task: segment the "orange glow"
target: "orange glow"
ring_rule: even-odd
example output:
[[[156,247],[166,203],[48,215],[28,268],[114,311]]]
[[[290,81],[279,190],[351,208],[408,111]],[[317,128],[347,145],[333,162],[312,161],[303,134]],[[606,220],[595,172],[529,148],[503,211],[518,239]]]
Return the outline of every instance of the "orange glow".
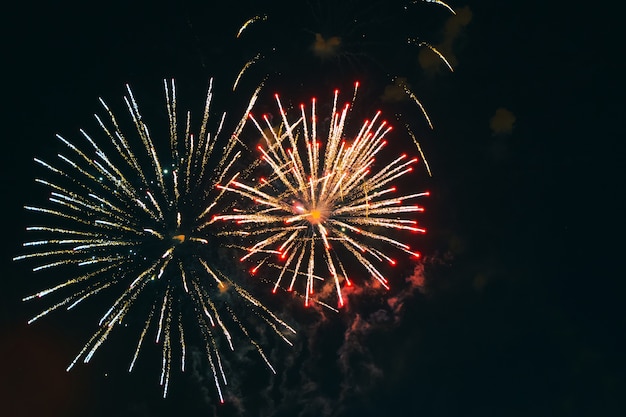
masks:
[[[186,237],[185,236],[184,234],[181,234],[173,236],[173,240],[175,240],[179,243],[183,243],[184,242]]]

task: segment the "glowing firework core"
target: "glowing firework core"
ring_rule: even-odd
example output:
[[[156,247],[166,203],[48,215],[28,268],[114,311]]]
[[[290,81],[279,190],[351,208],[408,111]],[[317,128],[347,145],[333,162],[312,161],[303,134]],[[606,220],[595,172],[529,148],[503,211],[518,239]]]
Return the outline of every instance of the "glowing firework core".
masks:
[[[322,219],[322,215],[321,211],[317,209],[314,209],[309,212],[307,219],[313,224],[321,223],[323,221]]]
[[[183,234],[179,234],[172,237],[172,239],[177,243],[183,243],[185,240],[185,235]]]
[[[329,213],[327,208],[325,205],[319,204],[309,209],[305,208],[301,203],[295,203],[292,209],[293,213],[297,215],[287,220],[286,219],[286,223],[292,223],[295,221],[304,220],[308,221],[311,225],[315,225],[322,224],[328,219]]]

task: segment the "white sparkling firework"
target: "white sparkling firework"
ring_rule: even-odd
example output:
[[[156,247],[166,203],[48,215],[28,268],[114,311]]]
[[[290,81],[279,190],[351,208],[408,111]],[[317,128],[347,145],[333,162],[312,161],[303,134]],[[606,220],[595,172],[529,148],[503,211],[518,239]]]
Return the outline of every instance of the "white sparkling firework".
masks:
[[[249,205],[230,214],[217,216],[219,220],[234,221],[242,228],[235,233],[250,239],[251,243],[246,247],[247,253],[241,260],[258,259],[253,274],[264,264],[279,268],[274,277],[274,291],[284,285],[290,291],[301,280],[306,281],[302,288],[307,306],[319,287],[315,282],[330,279],[334,284],[339,306],[343,306],[342,285],[351,285],[345,255],[360,264],[361,270],[389,289],[389,283],[379,268],[380,263],[396,264],[388,249],[394,249],[415,257],[420,257],[409,245],[392,237],[401,232],[425,233],[412,216],[424,210],[416,204],[403,204],[429,194],[424,192],[395,195],[397,189],[390,183],[412,171],[412,165],[418,161],[403,154],[390,162],[378,165],[374,160],[386,143],[385,137],[392,128],[384,121],[380,121],[380,112],[364,123],[355,137],[345,138],[344,131],[351,105],[347,103],[341,110],[337,110],[338,93],[336,91],[325,144],[321,142],[315,98],[309,113],[302,104],[296,121],[288,117],[277,94],[276,99],[281,116],[281,129],[275,129],[266,115],[261,122],[250,116],[263,138],[266,146],[259,146],[262,162],[271,169],[271,174],[254,185],[235,179],[222,188],[249,200]]]
[[[207,360],[212,370],[219,399],[223,402],[222,388],[227,384],[220,346],[233,350],[237,343],[228,327],[246,337],[273,373],[273,368],[263,350],[235,312],[245,308],[245,314],[259,320],[289,344],[286,335],[295,331],[213,265],[217,259],[212,216],[224,193],[215,186],[228,178],[240,154],[237,148],[246,117],[258,95],[260,86],[253,95],[243,116],[229,138],[222,139],[220,133],[225,122],[225,114],[221,115],[214,134],[209,129],[209,111],[213,93],[211,80],[197,136],[191,132],[191,115],[188,111],[183,121],[184,130],[179,129],[175,84],[164,80],[169,130],[166,134],[154,136],[143,119],[129,86],[124,100],[135,128],[132,138],[124,133],[121,124],[101,98],[108,120],[95,116],[102,130],[99,140],[82,130],[82,146],[56,135],[67,151],[59,154],[56,164],[34,159],[49,176],[35,179],[49,190],[49,203],[44,206],[26,206],[27,210],[35,212],[45,218],[42,225],[27,227],[28,232],[42,236],[23,245],[34,251],[14,258],[40,261],[33,271],[54,269],[58,276],[71,278],[23,299],[56,296],[59,301],[33,318],[30,323],[60,308],[70,309],[105,292],[116,299],[101,317],[96,331],[69,366],[68,371],[80,360],[87,363],[116,326],[138,321],[142,328],[129,368],[133,369],[145,339],[154,328],[154,340],[162,346],[161,383],[166,397],[173,363],[177,362],[184,372],[190,328],[196,326],[196,336],[204,344]]]

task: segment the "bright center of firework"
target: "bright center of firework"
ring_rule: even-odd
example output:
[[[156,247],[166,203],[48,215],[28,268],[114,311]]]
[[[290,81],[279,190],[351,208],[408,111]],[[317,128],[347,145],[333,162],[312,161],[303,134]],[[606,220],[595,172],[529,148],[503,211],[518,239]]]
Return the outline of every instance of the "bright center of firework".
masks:
[[[323,220],[322,216],[322,212],[318,209],[313,209],[308,213],[307,218],[309,222],[313,224],[317,224],[321,222]]]
[[[186,237],[185,234],[176,234],[178,235],[174,235],[172,238],[175,242],[176,243],[182,243],[184,242]]]
[[[323,205],[318,204],[311,208],[306,207],[300,202],[294,202],[292,205],[292,212],[298,215],[298,218],[303,219],[307,221],[311,224],[316,225],[324,222],[328,216],[327,208]]]

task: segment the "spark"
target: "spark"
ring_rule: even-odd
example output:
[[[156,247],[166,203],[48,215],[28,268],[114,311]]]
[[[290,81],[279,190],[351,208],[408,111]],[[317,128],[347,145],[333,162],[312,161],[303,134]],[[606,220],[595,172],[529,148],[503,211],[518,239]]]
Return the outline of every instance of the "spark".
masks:
[[[235,91],[241,79],[248,68],[254,64],[261,58],[261,54],[257,54],[257,55],[245,63],[241,70],[239,72],[233,84],[232,91]]]
[[[347,140],[344,132],[351,107],[349,103],[338,110],[338,91],[335,91],[327,137],[321,142],[315,98],[312,102],[310,112],[301,104],[298,118],[288,117],[279,96],[275,97],[281,116],[282,126],[277,133],[266,116],[261,122],[251,115],[251,120],[263,136],[266,147],[259,147],[263,164],[271,170],[271,175],[254,185],[235,178],[222,188],[249,201],[249,205],[233,210],[232,214],[219,215],[217,219],[235,222],[244,229],[251,241],[242,260],[259,259],[253,271],[274,257],[278,257],[278,275],[274,281],[274,291],[281,285],[283,280],[291,278],[286,290],[293,291],[296,283],[303,279],[305,306],[309,304],[318,286],[329,278],[334,285],[339,307],[344,304],[341,288],[344,283],[348,284],[344,255],[349,253],[382,287],[389,288],[388,280],[383,275],[378,264],[396,262],[379,247],[390,247],[415,257],[420,256],[406,244],[389,235],[398,231],[425,232],[411,216],[424,210],[421,206],[404,203],[429,194],[425,192],[395,195],[396,189],[391,182],[411,172],[418,159],[402,154],[389,163],[377,165],[375,159],[386,145],[386,136],[392,129],[385,121],[381,121],[381,112],[363,123],[357,135]]]
[[[257,15],[245,21],[238,31],[236,38],[239,38],[249,25],[259,21],[263,21],[267,20],[267,16],[265,15]]]
[[[430,118],[427,113],[422,103],[421,102],[409,87],[406,82],[399,78],[397,80],[398,86],[402,88],[407,96],[413,101],[417,104],[425,118],[430,128],[432,129],[434,128]]]
[[[421,156],[427,171],[430,177],[432,177],[432,173],[428,162],[423,151],[419,142],[407,123],[405,126],[407,132],[408,132],[413,141],[417,148],[420,155]]]
[[[418,41],[414,39],[410,39],[407,41],[411,44],[416,44],[418,47],[425,46],[438,56],[441,61],[445,64],[450,71],[450,72],[454,72],[454,69],[450,63],[442,53],[435,47],[427,42],[423,41]]]
[[[432,3],[440,5],[444,7],[454,15],[456,15],[456,13],[453,8],[446,3],[442,1],[438,0],[421,0],[421,1],[429,3]]]
[[[222,389],[227,383],[217,339],[224,338],[231,351],[239,344],[227,326],[242,330],[241,338],[256,349],[260,358],[275,372],[253,334],[233,312],[232,303],[244,306],[245,316],[266,325],[283,340],[296,331],[214,266],[215,237],[220,233],[210,227],[215,209],[224,193],[215,186],[228,178],[236,177],[233,168],[241,153],[239,137],[247,120],[247,116],[259,93],[260,86],[252,95],[245,111],[231,134],[223,140],[221,134],[226,114],[221,117],[215,133],[211,132],[209,116],[213,94],[213,82],[211,78],[197,134],[193,134],[191,112],[180,121],[174,80],[164,80],[168,125],[167,144],[157,143],[141,113],[131,88],[127,85],[124,100],[135,132],[129,135],[104,100],[99,99],[107,117],[94,116],[102,131],[99,137],[92,137],[82,130],[80,145],[56,135],[67,150],[59,154],[56,164],[34,159],[51,178],[35,180],[50,192],[48,203],[41,206],[25,206],[28,210],[45,219],[49,224],[28,227],[27,232],[43,236],[23,244],[30,251],[13,259],[38,261],[33,271],[56,269],[66,280],[23,299],[27,300],[56,296],[62,298],[29,321],[30,323],[60,308],[71,309],[99,294],[113,295],[114,299],[100,319],[97,329],[68,367],[68,371],[79,361],[88,362],[117,326],[124,324],[130,316],[144,319],[129,369],[134,369],[147,334],[155,329],[154,339],[161,348],[161,383],[164,398],[168,391],[173,362],[180,360],[180,369],[184,372],[186,355],[185,334],[189,334],[189,323],[205,338],[204,348],[214,374],[218,394],[222,400]],[[191,311],[191,320],[185,317]]]

